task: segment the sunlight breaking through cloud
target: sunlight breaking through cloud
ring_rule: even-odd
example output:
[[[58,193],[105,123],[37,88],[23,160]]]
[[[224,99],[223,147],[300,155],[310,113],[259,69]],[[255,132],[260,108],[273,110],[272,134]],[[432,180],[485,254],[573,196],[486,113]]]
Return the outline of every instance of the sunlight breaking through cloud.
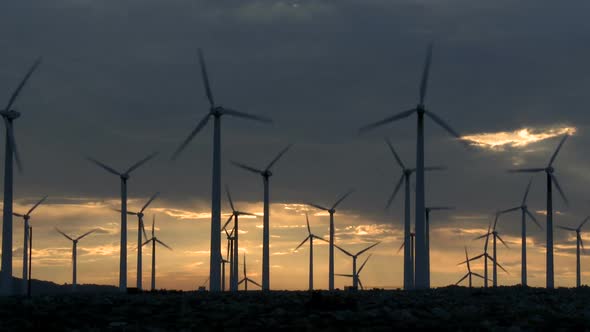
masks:
[[[507,147],[518,148],[526,147],[530,144],[554,137],[566,134],[574,135],[577,130],[575,127],[563,126],[556,127],[542,129],[528,128],[524,128],[513,131],[508,131],[485,133],[481,133],[464,136],[460,139],[467,141],[469,144],[487,149],[501,151]]]

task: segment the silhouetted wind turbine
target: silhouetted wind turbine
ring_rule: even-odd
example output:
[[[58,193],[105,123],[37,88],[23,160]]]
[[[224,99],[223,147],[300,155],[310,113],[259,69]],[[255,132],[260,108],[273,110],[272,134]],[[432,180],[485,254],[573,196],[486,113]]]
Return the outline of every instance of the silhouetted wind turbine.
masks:
[[[387,124],[393,122],[406,118],[413,114],[417,114],[417,148],[416,181],[415,220],[416,242],[415,273],[415,287],[419,289],[429,288],[428,279],[427,275],[429,274],[427,262],[425,238],[425,196],[424,173],[425,169],[424,164],[424,115],[428,116],[436,123],[452,135],[453,137],[460,138],[461,136],[447,124],[444,120],[434,113],[426,109],[424,104],[426,96],[433,47],[432,42],[427,49],[427,53],[420,87],[419,102],[417,106],[411,109],[386,118],[377,122],[372,123],[361,128],[359,132],[365,132]]]
[[[417,170],[414,168],[407,168],[404,164],[391,143],[387,138],[386,141],[394,157],[402,169],[402,174],[387,202],[386,209],[390,206],[401,187],[402,183],[405,183],[404,217],[404,242],[409,241],[410,240],[411,226],[411,212],[410,185],[411,175]],[[414,288],[414,264],[410,252],[414,247],[404,247],[404,289],[408,290]],[[442,170],[446,168],[442,167],[425,167],[425,171],[436,170]]]
[[[538,222],[532,213],[529,212],[528,208],[526,203],[528,195],[532,182],[532,178],[531,178],[526,188],[521,205],[507,210],[500,211],[500,214],[503,214],[519,210],[521,210],[521,286],[527,286],[527,266],[526,243],[526,220],[527,214],[539,228],[542,229],[542,226]]]
[[[137,257],[137,281],[136,285],[137,289],[142,290],[142,245],[143,241],[148,239],[145,229],[143,220],[144,214],[145,209],[159,196],[159,192],[154,193],[144,205],[139,212],[134,212],[128,211],[127,214],[132,215],[136,215],[138,218],[138,247],[137,252],[138,250]],[[142,239],[142,233],[144,237],[142,241]]]
[[[228,232],[226,227],[222,228],[226,234],[227,240],[227,250],[226,259],[222,259],[222,275],[223,273],[222,280],[222,290],[225,290],[225,264],[230,263],[230,275],[229,282],[230,288],[234,281],[235,277],[233,273],[234,271],[233,267],[233,263],[235,259],[234,254],[234,244],[235,238],[234,234],[235,230],[235,227],[232,228],[231,232]]]
[[[126,292],[127,284],[127,182],[130,177],[130,173],[153,158],[158,153],[154,153],[150,155],[132,165],[128,170],[122,173],[107,165],[93,158],[87,157],[88,160],[110,173],[119,176],[121,183],[121,208],[120,210],[121,214],[120,255],[119,288],[121,292]]]
[[[329,240],[329,290],[332,291],[334,290],[334,245],[335,247],[334,238],[334,230],[335,232],[334,223],[334,215],[336,211],[335,208],[346,198],[354,191],[352,189],[342,196],[333,204],[331,208],[326,208],[322,206],[310,203],[307,204],[314,207],[328,212],[330,217]]]
[[[546,212],[547,224],[546,233],[547,231],[546,239],[547,243],[546,247],[546,286],[549,290],[554,288],[554,268],[553,245],[553,216],[552,185],[554,184],[565,203],[568,205],[568,201],[559,184],[554,174],[555,170],[553,164],[561,148],[569,136],[567,133],[562,139],[546,167],[542,168],[530,168],[509,170],[509,172],[522,172],[529,173],[546,172],[547,189],[547,203]]]
[[[335,274],[338,276],[348,277],[353,278],[353,283],[355,279],[360,286],[362,291],[363,289],[364,291],[364,287],[362,283],[360,278],[360,274],[368,261],[372,255],[373,254],[369,254],[365,260],[362,264],[359,269],[354,275],[346,274]],[[357,290],[359,289],[355,289],[353,290]]]
[[[430,212],[432,211],[436,211],[453,210],[456,208],[452,207],[440,206],[437,206],[433,207],[426,207],[425,210],[425,222],[426,248],[428,271],[430,271]],[[430,286],[430,274],[429,272],[427,276],[428,278],[428,283]]]
[[[20,113],[12,108],[13,104],[28,80],[33,73],[41,63],[40,58],[35,61],[17,87],[13,92],[5,108],[0,113],[4,121],[6,129],[5,155],[4,178],[3,218],[2,231],[2,254],[0,272],[0,291],[4,294],[10,294],[12,291],[12,256],[13,234],[13,162],[16,161],[17,168],[22,172],[22,165],[15,140],[14,131],[14,120],[20,117]]]
[[[269,254],[269,237],[270,239],[269,230],[269,218],[270,214],[269,209],[269,179],[273,174],[270,170],[275,163],[290,149],[291,145],[289,145],[282,150],[281,150],[275,158],[263,169],[254,168],[244,164],[236,162],[232,162],[234,165],[251,172],[261,175],[263,179],[264,191],[264,205],[263,228],[263,244],[262,267],[262,291],[268,291],[270,287],[270,281],[269,277],[270,273]]]
[[[469,288],[472,288],[472,276],[474,275],[480,278],[485,279],[484,277],[477,273],[471,271],[470,264],[470,260],[468,256],[467,248],[465,246],[465,252],[467,269],[468,271],[466,275],[459,280],[456,284],[457,285],[459,285],[464,279],[469,278],[468,280],[469,284]]]
[[[213,173],[212,177],[211,238],[210,243],[211,247],[210,254],[210,291],[219,291],[221,284],[221,260],[221,159],[221,116],[225,115],[268,123],[272,122],[270,119],[234,110],[215,104],[210,86],[206,66],[202,52],[199,48],[199,57],[205,90],[210,106],[209,113],[202,119],[174,153],[172,159],[176,159],[189,143],[205,126],[212,116],[214,120],[213,149]]]
[[[572,231],[576,232],[576,286],[579,287],[581,286],[581,279],[580,248],[585,251],[583,241],[581,235],[581,229],[590,218],[590,217],[586,217],[578,227],[576,228],[567,227],[558,225],[557,227],[565,230]]]
[[[73,238],[69,236],[57,228],[56,229],[57,233],[58,232],[68,239],[71,240],[73,245],[72,250],[72,291],[76,291],[77,283],[77,244],[79,240],[96,231],[96,229],[90,231],[76,238]]]
[[[153,292],[156,288],[155,284],[156,272],[156,242],[160,244],[170,250],[172,250],[172,248],[167,245],[160,240],[155,236],[155,215],[153,216],[152,227],[152,232],[151,230],[152,237],[143,243],[142,245],[145,245],[151,242],[152,242],[152,260],[151,283],[151,289]]]
[[[233,203],[231,196],[230,191],[228,186],[226,186],[226,192],[230,206],[232,210],[232,214],[225,223],[222,228],[225,229],[229,223],[233,220],[234,221],[233,250],[233,256],[231,268],[234,276],[233,281],[230,285],[230,290],[234,291],[238,291],[238,265],[239,233],[239,216],[243,215],[256,216],[255,214],[250,213],[236,210]]]
[[[479,255],[469,259],[469,261],[473,261],[479,259],[479,258],[483,258],[484,262],[484,288],[488,288],[488,259],[492,261],[494,263],[492,264],[497,264],[494,258],[495,257],[490,256],[488,252],[488,249],[489,237],[492,233],[491,232],[492,223],[490,220],[486,234],[482,236],[485,237],[484,247],[484,251],[483,253]],[[466,261],[463,262],[458,264],[460,265],[466,263]],[[475,239],[479,239],[483,237],[478,237]],[[500,266],[503,270],[504,268]]]
[[[363,249],[355,254],[352,254],[339,246],[335,245],[335,247],[345,254],[351,257],[353,261],[352,262],[353,289],[358,291],[358,275],[356,265],[357,267],[356,261],[358,257],[359,256],[365,252],[369,250],[379,244],[381,242],[377,242]]]
[[[29,227],[30,229],[29,221],[31,217],[31,213],[42,203],[48,198],[45,196],[30,208],[27,213],[23,214],[15,213],[13,211],[13,215],[17,217],[22,217],[24,222],[24,231],[23,254],[23,263],[22,286],[22,291],[25,295],[27,291],[28,269],[28,263],[29,247],[28,249],[29,241]]]
[[[493,275],[492,277],[493,287],[497,287],[497,266],[501,267],[506,273],[508,273],[497,261],[497,239],[507,248],[509,248],[507,244],[503,240],[498,233],[496,229],[497,223],[500,213],[496,213],[495,220],[493,226],[492,231],[478,237],[476,239],[486,238],[486,243],[491,234],[493,241],[493,260],[495,263],[493,266]]]
[[[262,287],[260,284],[253,280],[247,277],[246,264],[246,257],[244,252],[244,257],[243,255],[244,261],[243,268],[244,278],[238,282],[238,285],[244,283],[244,290],[247,291],[248,291],[248,282],[250,282],[259,287],[262,288]]]
[[[307,224],[308,236],[293,250],[296,251],[304,244],[309,240],[310,249],[309,258],[309,289],[311,292],[314,288],[313,287],[313,238],[327,242],[330,242],[323,239],[323,238],[313,234],[311,231],[309,223],[308,215],[307,213],[305,214],[306,218],[306,222]]]
[[[412,232],[410,234],[410,241],[409,241],[411,249],[410,252],[410,256],[412,264],[411,267],[414,268],[414,259],[415,251],[414,253],[415,247],[414,241],[415,239],[415,234],[416,233]],[[398,254],[401,249],[405,248],[405,240],[399,248],[397,252]],[[412,269],[412,273],[414,272]]]

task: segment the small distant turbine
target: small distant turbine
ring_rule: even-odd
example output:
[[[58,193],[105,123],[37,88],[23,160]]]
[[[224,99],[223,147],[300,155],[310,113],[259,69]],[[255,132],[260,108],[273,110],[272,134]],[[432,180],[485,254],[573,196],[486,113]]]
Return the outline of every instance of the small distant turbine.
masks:
[[[71,241],[73,245],[72,250],[72,291],[76,291],[77,285],[77,245],[78,241],[90,234],[96,231],[96,229],[90,231],[76,238],[73,238],[69,236],[57,228],[55,230]]]
[[[493,264],[500,266],[503,270],[507,272],[502,266],[495,261],[494,257],[490,256],[488,252],[489,237],[492,233],[491,232],[492,223],[490,220],[486,234],[482,236],[485,237],[484,248],[484,252],[477,256],[470,258],[469,261],[473,261],[478,259],[483,258],[484,262],[484,288],[488,288],[488,260],[492,261]],[[459,263],[459,265],[467,263],[467,261]],[[479,239],[483,237],[479,237],[475,239]]]
[[[414,266],[415,250],[415,246],[414,242],[415,238],[415,234],[416,233],[412,232],[410,234],[410,241],[409,241],[411,249],[410,250],[410,256],[412,264],[412,268]],[[401,250],[401,249],[405,248],[405,240],[399,248],[397,252],[398,254]]]
[[[156,242],[170,250],[172,250],[172,248],[167,245],[156,237],[155,234],[155,215],[153,216],[152,227],[152,232],[151,230],[152,237],[143,243],[142,245],[145,245],[151,242],[152,242],[152,261],[151,282],[151,290],[155,292],[156,286]]]
[[[22,217],[24,222],[24,231],[23,254],[23,263],[22,286],[22,290],[23,294],[26,294],[27,290],[28,281],[27,281],[29,273],[28,272],[28,263],[29,247],[28,249],[29,241],[29,233],[30,226],[29,221],[31,217],[31,213],[42,203],[46,200],[48,196],[45,196],[29,209],[27,213],[23,214],[15,213],[13,211],[13,216]]]
[[[246,263],[246,259],[245,252],[243,256],[244,261],[243,268],[243,272],[244,276],[243,279],[238,282],[238,285],[244,283],[244,290],[247,291],[248,291],[248,284],[249,282],[261,288],[263,287],[260,284],[253,280],[247,277]]]
[[[88,160],[112,174],[116,175],[120,178],[121,186],[121,208],[119,211],[121,212],[120,257],[119,282],[119,290],[122,292],[126,292],[127,286],[127,182],[130,177],[130,173],[144,164],[156,156],[157,152],[150,155],[132,165],[128,170],[122,173],[107,165],[93,158],[87,157]]]
[[[313,238],[330,243],[329,242],[322,238],[312,233],[310,227],[309,223],[308,214],[307,213],[305,214],[306,218],[306,222],[307,224],[308,236],[293,250],[296,251],[302,246],[309,240],[310,249],[309,256],[309,289],[311,292],[314,288],[313,283]]]
[[[453,207],[439,206],[441,207],[434,206],[436,207],[426,207],[425,210],[425,222],[426,248],[428,271],[430,271],[430,212],[433,211],[437,211],[452,210],[456,209]],[[430,274],[429,272],[427,276],[428,280],[428,284],[430,285]]]
[[[352,286],[354,290],[358,290],[359,280],[356,265],[357,267],[357,259],[360,255],[374,247],[380,243],[381,242],[377,242],[364,249],[363,249],[355,254],[352,254],[339,246],[335,245],[335,247],[339,249],[340,251],[349,256],[352,258],[352,270],[353,286]]]
[[[549,290],[554,288],[554,272],[553,237],[553,211],[552,188],[554,184],[566,205],[569,205],[568,200],[563,192],[555,175],[554,174],[555,170],[553,164],[561,148],[569,136],[567,133],[562,139],[548,163],[547,167],[541,168],[530,168],[509,170],[509,172],[530,173],[546,172],[547,190],[547,199],[546,216],[547,220],[546,237],[547,244],[546,257],[546,286]]]
[[[222,291],[225,291],[225,264],[230,264],[230,274],[229,283],[230,287],[234,283],[233,266],[233,261],[235,260],[233,246],[234,248],[235,235],[234,237],[235,228],[232,229],[230,233],[225,226],[222,230],[226,233],[227,241],[227,251],[225,260],[222,256]]]
[[[270,266],[269,261],[270,257],[269,250],[269,237],[270,239],[269,231],[270,227],[269,220],[270,213],[269,206],[269,179],[273,174],[270,170],[275,163],[292,147],[289,145],[282,150],[281,150],[275,158],[269,163],[265,169],[257,169],[238,162],[231,162],[236,166],[251,172],[261,175],[263,179],[264,191],[264,205],[263,228],[263,239],[262,272],[262,290],[267,292],[270,288]]]
[[[581,229],[590,218],[590,217],[586,217],[582,222],[577,228],[574,228],[562,226],[557,226],[557,227],[565,230],[572,231],[576,232],[576,286],[579,287],[581,286],[581,279],[580,248],[585,252],[583,241],[581,235]]]
[[[361,290],[364,290],[364,287],[360,278],[360,274],[365,266],[368,260],[371,258],[372,254],[369,254],[365,260],[362,264],[359,269],[354,275],[346,274],[335,274],[338,276],[348,277],[353,278],[353,283],[355,279],[356,281],[361,288]],[[357,290],[359,289],[355,289],[353,290]]]
[[[506,273],[508,273],[497,261],[497,240],[499,240],[506,248],[510,248],[503,240],[500,236],[496,229],[496,228],[500,213],[496,213],[495,220],[493,226],[492,231],[478,237],[476,239],[486,238],[487,243],[489,236],[492,236],[493,242],[493,260],[495,263],[493,266],[493,275],[492,277],[493,287],[497,287],[497,266],[501,267]]]
[[[467,269],[468,271],[466,275],[459,280],[456,284],[457,285],[459,285],[464,279],[468,278],[469,288],[472,288],[472,276],[476,276],[482,279],[486,279],[484,277],[477,273],[471,271],[470,264],[470,260],[468,256],[467,248],[465,246],[465,252]]]
[[[334,223],[334,215],[336,211],[335,208],[346,198],[354,191],[352,189],[338,199],[330,208],[326,208],[322,206],[310,203],[306,204],[316,208],[322,210],[329,212],[330,217],[329,242],[329,290],[332,291],[334,290],[334,245],[335,247],[334,238],[334,230],[335,232]]]

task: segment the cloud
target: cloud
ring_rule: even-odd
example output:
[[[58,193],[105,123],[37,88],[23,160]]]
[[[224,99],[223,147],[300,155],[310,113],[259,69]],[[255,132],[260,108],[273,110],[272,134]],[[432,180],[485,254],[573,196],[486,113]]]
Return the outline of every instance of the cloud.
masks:
[[[535,128],[524,128],[512,131],[508,131],[481,133],[468,135],[461,137],[461,139],[467,141],[472,145],[491,150],[502,151],[507,148],[524,148],[531,144],[535,143],[554,137],[566,134],[572,135],[576,133],[577,129],[575,127],[567,126],[558,126],[554,127],[541,129]]]

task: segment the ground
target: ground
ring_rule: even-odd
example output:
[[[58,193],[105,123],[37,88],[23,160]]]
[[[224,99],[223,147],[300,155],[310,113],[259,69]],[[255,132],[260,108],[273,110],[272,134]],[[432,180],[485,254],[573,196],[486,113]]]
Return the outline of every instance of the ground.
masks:
[[[105,293],[95,294],[34,296],[30,299],[23,297],[0,297],[0,331],[42,330],[47,331],[179,331],[236,330],[245,331],[284,329],[302,331],[311,330],[334,331],[389,331],[395,329],[479,330],[517,331],[522,330],[583,330],[590,325],[590,288],[549,290],[535,288],[505,287],[485,290],[478,288],[447,287],[425,291],[406,292],[389,290],[318,292],[241,292],[237,294],[200,292],[162,292],[131,294]]]

